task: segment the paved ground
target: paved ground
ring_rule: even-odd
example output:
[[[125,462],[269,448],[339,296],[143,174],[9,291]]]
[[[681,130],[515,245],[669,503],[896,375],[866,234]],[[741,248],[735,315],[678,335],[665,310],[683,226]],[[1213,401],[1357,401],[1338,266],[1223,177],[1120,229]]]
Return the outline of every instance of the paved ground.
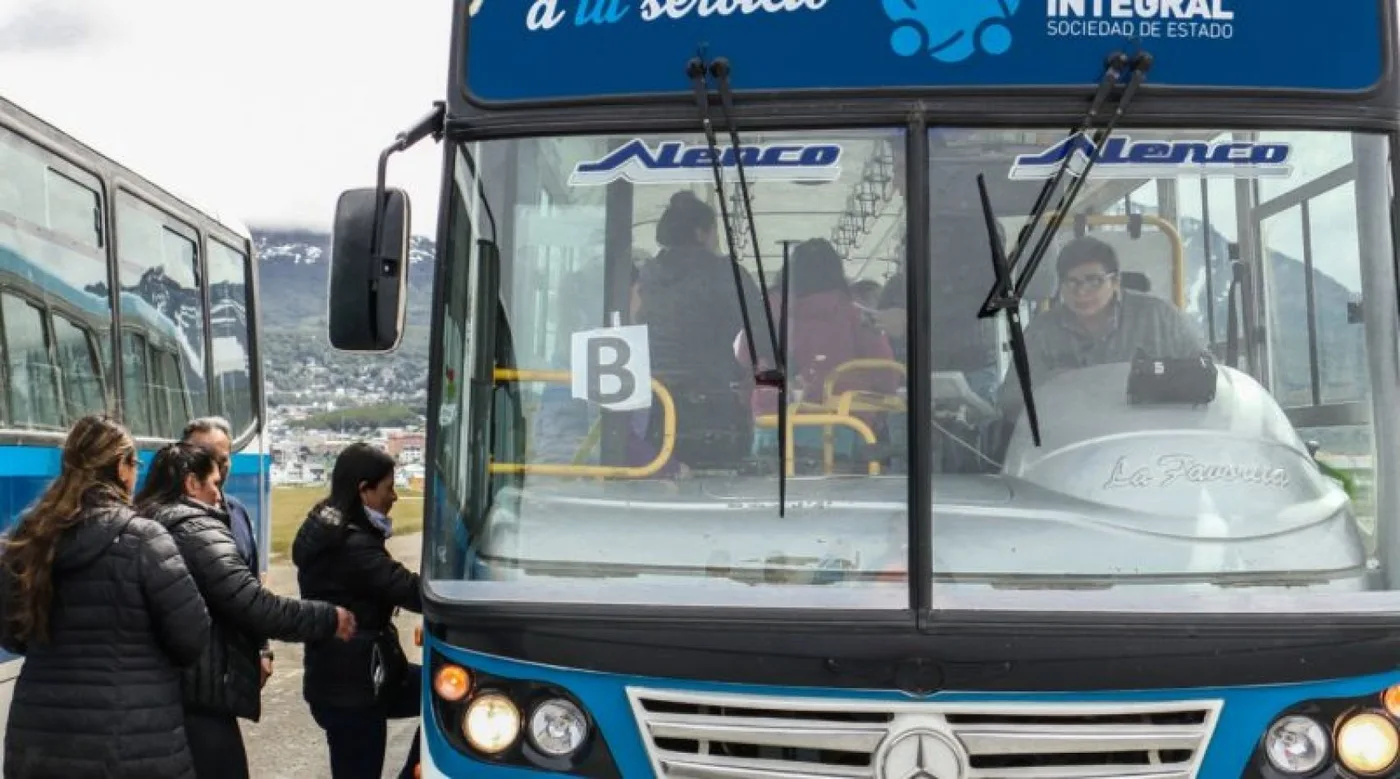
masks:
[[[263,716],[258,724],[243,722],[252,779],[331,779],[323,732],[316,725],[301,694],[302,656],[300,645],[274,643],[276,658],[274,674],[263,691]],[[390,722],[388,754],[383,777],[396,777],[403,763],[417,724],[411,721]],[[389,539],[390,552],[408,567],[417,571],[420,556],[421,533]],[[268,586],[282,594],[297,596],[295,570],[289,561],[274,561],[269,573]],[[421,649],[413,645],[414,628],[418,623],[418,615],[401,613],[397,623],[411,662],[421,662]]]

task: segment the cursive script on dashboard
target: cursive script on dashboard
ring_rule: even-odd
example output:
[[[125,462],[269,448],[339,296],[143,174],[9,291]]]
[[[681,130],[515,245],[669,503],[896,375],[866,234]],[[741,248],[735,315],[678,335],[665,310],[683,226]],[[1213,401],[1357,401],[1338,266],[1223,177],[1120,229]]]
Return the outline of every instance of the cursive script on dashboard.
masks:
[[[571,19],[574,26],[607,25],[623,21],[635,9],[641,20],[647,22],[683,19],[689,17],[702,17],[781,13],[822,10],[829,0],[533,0],[526,14],[525,24],[531,31],[550,30]]]
[[[1191,455],[1179,454],[1167,454],[1157,457],[1155,464],[1136,467],[1128,466],[1127,457],[1118,457],[1103,488],[1108,489],[1166,487],[1182,482],[1195,484],[1226,483],[1254,484],[1282,489],[1288,487],[1290,482],[1287,470],[1280,467],[1204,462]]]

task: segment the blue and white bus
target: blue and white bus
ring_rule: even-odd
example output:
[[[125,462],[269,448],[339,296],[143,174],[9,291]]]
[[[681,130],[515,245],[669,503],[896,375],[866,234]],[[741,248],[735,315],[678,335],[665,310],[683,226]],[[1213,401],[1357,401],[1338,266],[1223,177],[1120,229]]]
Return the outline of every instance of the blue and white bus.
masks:
[[[243,500],[254,514],[266,564],[270,486],[262,381],[258,360],[257,279],[251,236],[245,227],[188,203],[10,102],[0,99],[0,389],[0,533],[9,527],[58,472],[61,442],[68,425],[86,413],[115,412],[135,435],[146,459],[156,447],[177,437],[190,418],[212,414],[227,417],[235,431],[229,492]],[[18,673],[18,660],[0,665],[7,683]]]
[[[1393,1],[1213,0],[536,0],[457,3],[447,98],[383,152],[377,186],[346,192],[338,203],[329,306],[332,345],[361,352],[393,349],[402,333],[410,204],[389,182],[392,154],[433,135],[444,153],[432,334],[427,527],[424,531],[424,777],[662,777],[678,779],[1004,779],[1396,776],[1400,762],[1400,320],[1394,201],[1400,99]],[[762,302],[804,293],[793,244],[821,237],[842,255],[847,284],[870,280],[882,289],[869,323],[884,330],[893,358],[866,356],[824,368],[825,381],[802,381],[817,358],[805,327]],[[1066,327],[1066,294],[1105,289],[1113,312],[1151,309],[1201,341],[1191,354],[1109,349],[1103,341],[1132,338],[1127,318],[1099,318],[1060,367],[1047,371],[1043,328]],[[658,224],[676,192],[691,191],[719,215],[710,250],[658,247]],[[739,376],[730,387],[751,415],[751,445],[720,464],[692,453],[733,433],[734,420],[695,412],[722,392],[696,376]],[[732,306],[707,287],[671,288],[698,273],[687,261],[748,271],[764,301],[743,303],[747,322],[725,330],[709,326],[747,299],[734,272]],[[1088,235],[1112,246],[1118,265],[1057,279],[1059,249]],[[726,344],[678,348],[677,320]],[[843,389],[844,376],[882,373],[882,390]],[[749,405],[753,386],[783,401]]]

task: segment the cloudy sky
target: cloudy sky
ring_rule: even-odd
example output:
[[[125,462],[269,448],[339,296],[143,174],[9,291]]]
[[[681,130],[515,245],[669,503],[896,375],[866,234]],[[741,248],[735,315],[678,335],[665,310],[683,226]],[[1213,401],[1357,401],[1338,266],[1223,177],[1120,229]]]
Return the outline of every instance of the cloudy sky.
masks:
[[[0,94],[173,190],[257,225],[328,227],[338,192],[345,188],[373,183],[378,152],[445,93],[451,0],[242,0],[226,3],[180,0],[0,0]],[[438,147],[428,139],[390,163],[390,182],[407,190],[414,199],[415,233],[431,233],[437,195]]]

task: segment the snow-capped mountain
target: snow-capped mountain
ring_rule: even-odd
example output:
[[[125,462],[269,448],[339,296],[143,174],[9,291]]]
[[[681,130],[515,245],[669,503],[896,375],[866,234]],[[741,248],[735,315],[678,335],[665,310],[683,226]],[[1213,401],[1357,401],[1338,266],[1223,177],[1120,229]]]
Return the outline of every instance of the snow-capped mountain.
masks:
[[[255,252],[259,260],[260,285],[263,296],[262,321],[265,330],[282,327],[293,327],[308,324],[308,320],[317,319],[324,328],[330,249],[330,234],[305,231],[263,231],[254,229]],[[413,236],[410,241],[409,290],[409,324],[426,324],[435,254],[434,242],[422,236]]]
[[[264,230],[252,229],[258,261],[264,362],[270,400],[297,395],[301,400],[337,397],[345,405],[386,401],[419,403],[425,401],[427,370],[427,329],[435,254],[434,242],[416,235],[410,241],[408,328],[397,352],[384,356],[337,353],[328,346],[326,320],[330,243],[330,234],[295,230]]]

